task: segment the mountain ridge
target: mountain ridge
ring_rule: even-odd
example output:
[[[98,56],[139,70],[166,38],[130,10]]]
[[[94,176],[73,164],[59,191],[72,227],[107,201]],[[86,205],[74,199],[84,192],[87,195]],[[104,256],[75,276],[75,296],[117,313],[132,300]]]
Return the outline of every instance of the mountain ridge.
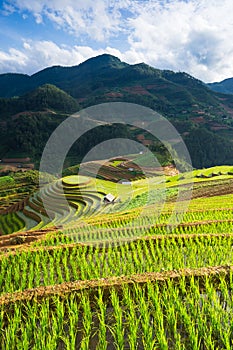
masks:
[[[37,143],[40,144],[40,152],[46,140],[44,135],[40,136],[44,139],[36,142],[37,136],[36,124],[40,126],[40,130],[45,130],[47,124],[47,129],[52,132],[51,124],[54,127],[70,114],[84,108],[101,103],[110,102],[130,102],[148,107],[167,117],[186,141],[191,154],[195,157],[194,162],[195,167],[209,165],[222,164],[229,160],[233,165],[233,157],[223,156],[227,146],[233,155],[233,96],[219,93],[213,91],[201,81],[184,72],[175,72],[168,70],[160,70],[143,63],[130,65],[111,55],[105,54],[90,59],[76,66],[70,67],[55,66],[46,68],[30,76],[12,73],[0,75],[0,95],[3,90],[6,97],[0,98],[0,121],[6,130],[1,137],[10,148],[13,144],[15,148],[28,152],[32,149],[38,159]],[[209,148],[214,145],[214,139],[218,146],[214,153],[207,149],[203,150],[203,146]],[[24,129],[28,131],[27,137],[28,146],[22,141]],[[196,145],[196,131],[205,130],[200,133],[201,137]],[[14,115],[20,114],[24,116],[14,121]],[[205,138],[210,140],[209,145],[205,145]],[[14,132],[7,132],[11,127]],[[201,155],[198,160],[198,151]]]
[[[31,75],[26,74],[22,73],[12,73],[12,72],[0,74],[0,97],[7,98],[16,96],[20,96],[36,88],[41,85],[49,83],[55,85],[64,79],[65,76],[69,78],[73,77],[74,73],[77,74],[76,71],[87,67],[90,68],[94,60],[95,62],[95,66],[92,70],[92,75],[96,66],[96,62],[101,60],[105,62],[105,66],[111,62],[117,62],[119,63],[114,65],[120,67],[120,62],[123,66],[127,66],[127,63],[122,62],[117,57],[110,55],[104,54],[99,56],[93,57],[77,65],[71,66],[66,66],[56,65],[49,67],[47,67]],[[24,88],[20,87],[21,83],[26,83],[26,86]],[[14,89],[11,90],[10,88],[14,83]],[[100,63],[98,66],[101,67]]]
[[[219,82],[215,82],[207,84],[208,87],[214,91],[227,94],[233,94],[233,78],[228,78]]]

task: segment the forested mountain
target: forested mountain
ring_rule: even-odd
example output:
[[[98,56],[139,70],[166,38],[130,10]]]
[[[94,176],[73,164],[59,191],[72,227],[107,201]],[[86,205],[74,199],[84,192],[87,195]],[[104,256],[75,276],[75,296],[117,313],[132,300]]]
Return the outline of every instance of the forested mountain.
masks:
[[[82,104],[90,104],[95,100],[124,99],[129,99],[136,95],[142,96],[141,101],[158,109],[163,109],[167,112],[176,113],[180,111],[185,111],[182,108],[192,109],[192,104],[197,104],[201,107],[220,107],[219,96],[215,94],[210,90],[200,81],[185,73],[175,73],[171,71],[155,69],[143,63],[139,64],[131,65],[121,62],[118,58],[105,54],[88,60],[78,66],[70,67],[64,67],[56,66],[45,69],[31,76],[16,74],[4,74],[0,75],[0,97],[11,97],[20,96],[44,84],[52,84],[65,91],[73,97],[82,101]]]
[[[229,163],[233,164],[233,96],[214,92],[205,84],[186,73],[155,69],[143,63],[134,65],[130,65],[113,56],[105,54],[90,59],[77,66],[71,67],[62,67],[58,66],[47,68],[31,76],[20,74],[0,74],[0,108],[1,138],[0,157],[6,156],[9,151],[25,152],[30,156],[38,159],[49,136],[59,123],[69,115],[83,108],[100,103],[115,101],[122,101],[136,103],[152,108],[167,117],[174,125],[187,143],[195,167]],[[82,151],[76,147],[76,152],[84,153],[91,145],[91,140],[101,140],[96,136],[87,137],[87,144],[83,139]],[[117,128],[118,133],[130,137],[130,130],[121,130]],[[107,131],[102,129],[102,133],[107,139]]]
[[[209,83],[208,85],[212,90],[217,92],[229,94],[233,94],[233,78],[229,78],[219,82]]]

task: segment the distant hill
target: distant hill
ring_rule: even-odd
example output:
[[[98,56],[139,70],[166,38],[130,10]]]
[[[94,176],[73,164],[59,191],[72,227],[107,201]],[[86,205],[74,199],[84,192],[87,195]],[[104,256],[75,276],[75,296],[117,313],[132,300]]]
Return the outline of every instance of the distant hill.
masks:
[[[77,92],[75,96],[75,91],[81,89],[80,83],[85,83],[85,85],[90,85],[90,82],[95,80],[96,77],[105,78],[108,76],[109,81],[109,72],[117,71],[120,69],[128,66],[127,64],[122,62],[117,58],[110,55],[105,54],[94,58],[92,58],[78,65],[79,66],[67,67],[57,66],[49,67],[30,76],[23,74],[12,73],[4,74],[0,74],[0,97],[9,97],[20,96],[44,84],[52,84],[68,92],[73,91],[72,95],[77,98]]]
[[[50,134],[59,123],[70,114],[88,106],[100,103],[117,101],[141,104],[159,112],[169,119],[187,142],[195,166],[211,166],[216,164],[233,163],[233,96],[212,91],[213,87],[207,85],[184,72],[176,72],[156,69],[144,63],[132,65],[126,63],[111,55],[105,54],[90,59],[76,66],[70,67],[55,66],[47,68],[31,76],[11,73],[0,75],[0,122],[2,127],[0,134],[3,145],[0,149],[0,157],[4,155],[5,150],[11,150],[24,151],[32,157],[38,158]],[[76,155],[81,149],[84,153],[91,144],[91,140],[101,140],[93,134],[84,140],[76,150]],[[129,135],[130,131],[117,128],[117,132]],[[216,146],[215,152],[211,152],[210,148]],[[23,140],[23,134],[27,135],[27,141]],[[37,135],[38,125],[40,130],[40,136]],[[107,138],[107,131],[101,131]],[[206,144],[205,139],[210,140]],[[226,155],[226,147],[229,151]]]
[[[51,84],[45,84],[40,86],[31,92],[28,93],[19,99],[25,104],[25,109],[35,110],[39,110],[47,108],[68,113],[69,112],[71,113],[76,111],[79,107],[77,101],[68,94],[62,90]]]
[[[217,92],[229,94],[233,94],[233,78],[229,78],[220,82],[216,82],[207,84],[212,90]]]
[[[47,109],[51,109],[55,111],[68,113],[72,113],[76,111],[80,108],[78,102],[64,91],[51,84],[45,84],[17,98],[0,98],[0,118],[4,120],[13,115],[17,113],[28,111],[43,111]]]
[[[137,102],[167,114],[172,115],[179,113],[196,113],[196,111],[205,109],[206,113],[212,113],[211,109],[215,108],[215,114],[224,114],[222,103],[219,96],[211,91],[205,84],[186,73],[155,69],[143,63],[132,65],[122,62],[116,57],[106,54],[92,58],[76,66],[70,67],[66,67],[56,66],[45,69],[31,76],[20,74],[0,74],[0,97],[4,98],[9,97],[21,96],[44,84],[53,84],[67,93],[80,102],[83,107],[97,103],[116,100]],[[233,106],[233,98],[231,102]]]
[[[191,117],[199,116],[202,112],[208,120],[208,115],[220,116],[225,115],[224,104],[228,108],[233,106],[233,98],[223,102],[221,96],[212,91],[202,82],[185,73],[180,72],[176,73],[171,71],[155,69],[143,63],[132,65],[122,62],[116,57],[106,54],[92,58],[76,66],[70,67],[66,67],[56,66],[45,69],[31,76],[20,74],[4,74],[0,75],[0,97],[7,98],[12,97],[21,96],[44,84],[52,84],[66,92],[78,101],[81,107],[84,107],[103,102],[114,101],[122,101],[135,102],[150,107],[167,115],[176,117],[179,114],[187,114],[187,117]]]

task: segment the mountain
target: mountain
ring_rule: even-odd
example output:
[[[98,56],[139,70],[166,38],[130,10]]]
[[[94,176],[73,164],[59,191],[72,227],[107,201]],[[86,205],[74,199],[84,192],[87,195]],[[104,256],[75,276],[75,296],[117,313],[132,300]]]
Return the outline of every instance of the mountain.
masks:
[[[76,66],[70,67],[55,66],[47,68],[30,76],[22,74],[0,74],[0,122],[3,127],[0,132],[1,142],[6,144],[2,149],[22,151],[38,159],[49,135],[60,122],[70,114],[83,108],[100,103],[116,101],[137,103],[151,108],[159,112],[169,119],[177,129],[187,143],[190,153],[193,158],[195,167],[228,163],[233,163],[233,96],[212,91],[210,87],[186,73],[155,69],[144,63],[130,65],[111,55],[105,54],[90,59]],[[100,140],[96,135],[88,135],[76,149],[76,153],[85,152],[94,140]],[[117,132],[129,136],[131,130],[121,130],[118,127]],[[107,138],[107,130],[101,129],[102,134]],[[27,137],[26,142],[23,136],[26,130]],[[215,152],[211,152],[210,147],[215,147]],[[4,152],[0,148],[0,158]],[[37,135],[38,126],[41,134]],[[226,151],[226,147],[230,152],[231,156]],[[204,139],[210,140],[207,144]]]
[[[212,90],[218,92],[228,94],[233,94],[233,78],[229,78],[220,82],[216,82],[207,84]]]
[[[103,54],[86,61],[77,66],[69,67],[54,66],[43,70],[31,76],[19,74],[4,74],[0,75],[0,97],[6,98],[20,96],[44,84],[53,84],[67,93],[77,100],[83,108],[84,107],[105,101],[125,101],[134,102],[148,106],[169,116],[175,116],[180,113],[187,114],[195,116],[202,112],[206,115],[208,120],[208,114],[213,114],[213,108],[215,116],[220,116],[225,113],[224,107],[220,96],[209,89],[205,84],[189,75],[181,72],[175,73],[171,71],[155,69],[143,63],[132,65],[122,62],[116,57],[107,54]],[[223,103],[229,108],[229,102],[233,106],[233,100],[228,100]]]
[[[0,74],[0,97],[9,97],[20,96],[44,84],[52,84],[68,92],[75,91],[74,87],[78,88],[81,83],[87,83],[86,85],[90,86],[90,81],[94,81],[95,77],[109,78],[109,72],[117,71],[128,66],[128,64],[122,62],[117,58],[111,55],[103,54],[103,55],[91,58],[77,66],[69,67],[55,66],[46,68],[30,76],[23,74],[12,73],[4,74]],[[75,93],[71,94],[76,97]]]

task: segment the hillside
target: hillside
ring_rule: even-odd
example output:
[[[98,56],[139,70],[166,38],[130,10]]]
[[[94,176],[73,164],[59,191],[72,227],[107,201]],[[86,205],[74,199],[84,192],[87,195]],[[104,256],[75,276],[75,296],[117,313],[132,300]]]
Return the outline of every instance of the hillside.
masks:
[[[213,107],[216,115],[223,113],[223,107],[220,101],[221,96],[214,93],[210,90],[200,81],[185,73],[159,70],[151,67],[143,63],[139,64],[131,65],[121,62],[118,58],[105,54],[88,60],[77,66],[69,67],[64,67],[56,66],[45,69],[29,77],[24,75],[14,74],[0,74],[0,96],[5,97],[22,96],[22,92],[27,92],[44,84],[52,84],[58,87],[82,102],[82,106],[90,105],[94,102],[103,102],[111,100],[128,100],[141,102],[151,107],[164,112],[170,115],[187,112],[195,114],[199,109],[207,108],[206,113],[212,113]]]
[[[232,186],[233,182],[233,166],[198,170],[171,177],[158,175],[151,178],[151,187],[148,191],[147,179],[132,180],[133,197],[129,198],[129,185],[119,184],[117,188],[113,182],[85,176],[70,176],[50,182],[38,191],[34,188],[30,195],[7,209],[0,217],[0,277],[0,349],[101,350],[138,349],[188,349],[232,349],[232,318],[233,302],[232,298],[233,264],[232,246],[233,242]],[[26,190],[24,181],[37,174],[32,172],[26,177],[2,179],[9,184],[8,190],[14,183]],[[185,209],[183,199],[193,184],[192,199]],[[117,198],[113,204],[105,203],[104,196],[111,191]],[[161,182],[161,177],[165,179],[164,188]],[[180,204],[184,212],[179,211]],[[67,203],[63,201],[64,193]]]
[[[76,100],[62,90],[53,85],[49,84],[44,84],[24,95],[17,98],[0,99],[0,116],[3,120],[12,115],[18,113],[28,111],[43,111],[47,109],[51,109],[55,111],[70,113],[77,111],[79,106]]]
[[[38,161],[44,146],[49,136],[59,123],[69,115],[83,108],[100,103],[118,101],[135,103],[149,107],[167,117],[186,141],[195,167],[229,163],[233,165],[233,96],[217,93],[208,88],[205,84],[186,73],[155,69],[143,63],[132,65],[122,62],[116,57],[106,54],[89,59],[76,67],[64,67],[56,66],[47,68],[31,76],[19,74],[0,74],[0,122],[2,126],[0,133],[1,138],[0,157],[6,157],[15,152],[22,152]],[[76,147],[79,162],[85,151],[96,145],[89,140],[104,140],[108,138],[107,132],[102,129],[105,136],[99,136],[97,131],[91,134]],[[135,131],[132,135],[132,130],[122,130],[118,127],[119,136],[135,138]],[[212,153],[211,149],[217,145],[217,150]],[[199,135],[197,144],[195,140],[197,134]],[[206,136],[210,142],[205,142]],[[225,149],[229,149],[226,155]],[[38,129],[40,134],[38,139]]]
[[[233,78],[229,78],[219,82],[209,83],[208,86],[214,91],[227,94],[233,94]]]

